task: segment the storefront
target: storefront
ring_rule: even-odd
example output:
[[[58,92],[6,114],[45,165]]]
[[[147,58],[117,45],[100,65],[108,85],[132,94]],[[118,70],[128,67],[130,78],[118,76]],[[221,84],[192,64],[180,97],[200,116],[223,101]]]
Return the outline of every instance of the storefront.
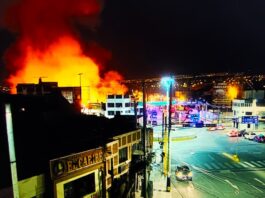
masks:
[[[74,198],[78,197],[91,198],[97,198],[102,197],[103,189],[102,185],[103,177],[103,152],[102,148],[98,148],[79,153],[51,160],[50,163],[50,169],[51,177],[53,181],[54,191],[54,198]]]

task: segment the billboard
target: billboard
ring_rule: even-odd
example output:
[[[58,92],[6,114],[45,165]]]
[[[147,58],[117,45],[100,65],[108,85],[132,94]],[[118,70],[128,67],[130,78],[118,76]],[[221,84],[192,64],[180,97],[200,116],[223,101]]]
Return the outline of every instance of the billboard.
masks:
[[[258,116],[242,116],[242,124],[258,124]]]

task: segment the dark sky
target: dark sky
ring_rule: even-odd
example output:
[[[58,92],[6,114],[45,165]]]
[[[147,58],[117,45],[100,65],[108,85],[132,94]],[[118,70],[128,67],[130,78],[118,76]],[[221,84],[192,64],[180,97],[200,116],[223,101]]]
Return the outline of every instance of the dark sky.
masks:
[[[162,73],[171,72],[175,74],[184,73],[191,73],[221,71],[244,71],[265,72],[265,1],[263,0],[192,0],[114,0],[107,1],[102,14],[102,23],[100,27],[99,36],[102,41],[103,45],[113,53],[113,66],[120,70],[123,74],[129,77],[137,77],[141,75],[160,76]]]
[[[111,69],[115,69],[127,79],[149,77],[158,77],[166,73],[177,74],[199,73],[228,71],[233,72],[241,71],[258,72],[265,73],[265,0],[207,0],[106,0],[101,16],[101,23],[93,37],[98,42],[105,48],[112,53],[112,59],[108,64]],[[12,38],[4,28],[0,29],[0,55],[2,56],[8,44],[12,43]],[[83,35],[90,35],[84,32]]]

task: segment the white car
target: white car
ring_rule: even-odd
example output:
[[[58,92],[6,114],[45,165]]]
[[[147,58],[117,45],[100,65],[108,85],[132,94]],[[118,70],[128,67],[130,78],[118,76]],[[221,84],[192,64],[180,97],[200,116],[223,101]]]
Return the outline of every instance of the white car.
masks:
[[[244,136],[244,138],[249,140],[253,140],[256,135],[254,132],[249,132],[251,133],[246,133]]]
[[[210,127],[206,130],[210,131],[214,131],[218,129],[215,127]]]
[[[215,128],[218,130],[224,130],[226,128],[224,126],[220,125]]]

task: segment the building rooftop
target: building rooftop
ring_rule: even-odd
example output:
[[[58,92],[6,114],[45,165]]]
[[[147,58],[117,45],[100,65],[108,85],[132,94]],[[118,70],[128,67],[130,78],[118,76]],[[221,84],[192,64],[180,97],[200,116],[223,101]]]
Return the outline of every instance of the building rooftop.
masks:
[[[57,93],[40,96],[14,95],[4,94],[0,95],[0,119],[1,123],[5,123],[5,105],[10,103],[12,111],[13,131],[14,134],[18,173],[18,179],[25,179],[33,174],[41,174],[44,170],[48,170],[49,164],[49,160],[75,153],[103,146],[111,138],[118,135],[135,130],[135,121],[133,116],[117,116],[111,120],[103,117],[84,115],[75,111],[74,109],[63,96]],[[10,173],[7,140],[7,136],[5,124],[0,124],[0,154],[2,157],[0,174],[1,178],[11,174]],[[0,183],[0,187],[6,184]]]

